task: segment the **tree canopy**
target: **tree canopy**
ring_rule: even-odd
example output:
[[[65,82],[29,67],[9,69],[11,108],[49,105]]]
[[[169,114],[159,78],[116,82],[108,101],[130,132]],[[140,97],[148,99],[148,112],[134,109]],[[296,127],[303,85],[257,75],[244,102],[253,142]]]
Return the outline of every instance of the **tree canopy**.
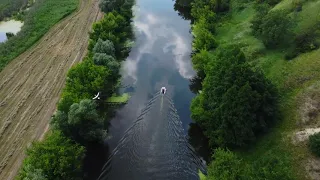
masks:
[[[241,146],[255,139],[256,134],[267,129],[272,122],[275,115],[275,108],[276,102],[274,89],[270,82],[266,79],[260,71],[252,69],[247,62],[243,54],[237,46],[230,46],[226,48],[221,48],[211,60],[206,71],[206,77],[203,83],[203,92],[193,100],[191,107],[192,117],[205,130],[205,134],[209,137],[211,145],[232,146]]]
[[[67,136],[79,143],[84,144],[87,142],[98,142],[102,140],[104,136],[104,130],[103,132],[104,126],[103,119],[100,118],[96,109],[96,105],[94,101],[88,99],[80,100],[80,103],[74,103],[70,108],[68,114],[62,111],[57,111],[57,112],[52,119],[52,124],[54,128],[60,130]]]
[[[291,30],[292,24],[290,17],[289,17],[285,11],[281,11],[277,10],[269,12],[265,10],[267,8],[265,7],[263,8],[259,8],[262,10],[255,18],[252,22],[252,27],[254,35],[261,39],[265,45],[269,48],[274,48],[280,45],[285,43],[286,41],[290,40],[289,37],[292,37],[293,34]]]
[[[81,173],[82,161],[84,157],[85,152],[84,147],[74,143],[69,139],[63,136],[61,132],[57,131],[53,131],[48,135],[44,141],[38,142],[33,143],[31,147],[27,151],[27,156],[24,162],[24,166],[19,174],[18,179],[24,180],[35,177],[42,180],[46,179],[51,180],[70,180],[75,179],[81,177]],[[43,173],[45,176],[44,178]]]
[[[103,40],[99,38],[93,49],[93,52],[96,53],[104,53],[113,57],[115,56],[115,50],[114,45],[111,41],[107,40],[103,41]]]
[[[106,14],[105,14],[104,18],[100,21],[93,24],[93,30],[90,34],[89,50],[93,49],[97,41],[100,39],[104,41],[108,40],[112,42],[114,44],[115,50],[115,54],[118,60],[123,59],[127,54],[128,49],[126,47],[126,41],[132,37],[133,35],[131,28],[130,22],[127,21],[125,17],[116,12],[110,12]]]

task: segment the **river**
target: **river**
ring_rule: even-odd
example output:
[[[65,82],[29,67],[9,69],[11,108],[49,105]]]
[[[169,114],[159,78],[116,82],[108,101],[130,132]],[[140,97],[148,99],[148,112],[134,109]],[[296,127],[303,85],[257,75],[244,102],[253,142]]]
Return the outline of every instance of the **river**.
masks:
[[[134,9],[135,16],[133,21],[135,36],[135,43],[128,57],[122,66],[122,83],[130,86],[122,91],[131,93],[131,98],[125,106],[117,110],[115,117],[111,120],[108,132],[110,136],[105,142],[108,148],[102,151],[100,147],[93,147],[87,151],[94,156],[87,158],[85,163],[85,167],[90,169],[87,175],[87,179],[95,179],[102,165],[106,165],[100,175],[100,179],[194,179],[199,179],[195,176],[197,169],[192,164],[195,160],[190,157],[190,153],[184,153],[189,147],[186,142],[179,145],[180,139],[185,139],[188,134],[189,125],[192,121],[190,117],[190,111],[189,109],[192,98],[196,95],[189,90],[189,79],[195,76],[190,57],[191,53],[192,37],[190,30],[191,26],[190,21],[183,18],[174,10],[174,1],[170,0],[136,0],[136,5]],[[125,131],[134,124],[136,124],[137,117],[141,116],[141,111],[149,106],[155,106],[143,119],[144,125],[138,125],[125,135]],[[162,169],[159,166],[167,168],[151,173],[152,174],[163,174],[162,178],[155,176],[151,178],[150,173],[138,173],[149,165],[151,161],[157,165],[152,168],[145,171],[152,171],[155,169]],[[166,100],[162,101],[163,105],[159,105],[162,97],[155,98],[156,95],[164,85],[167,89]],[[167,125],[174,121],[164,117],[171,113],[172,108],[178,116],[176,120],[178,125]],[[141,146],[148,146],[149,152],[152,148],[152,155],[145,150],[141,150]],[[111,153],[113,155],[111,162],[106,163]],[[129,137],[119,143],[120,140],[124,135]],[[154,102],[148,105],[145,105],[154,97]],[[164,108],[161,114],[158,110]],[[161,153],[155,156],[155,152]],[[175,132],[175,136],[170,132]],[[167,152],[165,147],[169,148]],[[112,166],[108,170],[108,166]]]

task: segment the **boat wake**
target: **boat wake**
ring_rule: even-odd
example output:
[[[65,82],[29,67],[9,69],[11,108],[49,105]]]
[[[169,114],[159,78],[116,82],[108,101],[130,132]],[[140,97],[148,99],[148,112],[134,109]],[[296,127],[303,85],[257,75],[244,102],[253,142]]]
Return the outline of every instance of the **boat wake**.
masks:
[[[199,179],[198,174],[198,169],[205,173],[205,165],[195,153],[193,149],[189,144],[184,134],[183,127],[173,103],[170,97],[159,92],[146,104],[146,107],[142,110],[140,115],[133,124],[124,134],[103,168],[100,177],[97,179],[119,179],[124,180],[128,179],[132,180],[134,179],[141,180],[150,179],[154,180],[159,179],[173,179],[177,180],[182,179]]]

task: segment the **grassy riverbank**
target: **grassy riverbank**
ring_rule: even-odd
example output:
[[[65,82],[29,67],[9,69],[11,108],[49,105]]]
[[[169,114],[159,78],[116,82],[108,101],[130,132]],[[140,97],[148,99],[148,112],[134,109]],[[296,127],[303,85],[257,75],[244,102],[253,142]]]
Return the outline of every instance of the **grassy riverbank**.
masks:
[[[318,30],[310,30],[320,25],[320,1],[297,1],[287,0],[259,3],[254,2],[229,0],[220,2],[223,4],[217,7],[228,7],[221,12],[215,10],[215,27],[212,35],[218,47],[227,47],[232,44],[240,47],[245,56],[247,62],[255,69],[261,69],[266,77],[278,89],[278,104],[276,122],[266,133],[259,134],[254,141],[243,147],[229,147],[233,152],[218,153],[215,157],[216,161],[209,166],[209,177],[222,177],[212,172],[221,168],[219,174],[227,173],[225,177],[236,177],[240,179],[260,178],[273,179],[318,179],[316,167],[312,170],[310,163],[317,161],[311,153],[307,146],[308,142],[297,140],[296,132],[302,131],[306,128],[313,128],[318,127],[319,113],[320,109],[318,105],[319,96],[320,66],[318,59],[320,54],[319,45],[320,34]],[[262,25],[269,23],[276,28],[284,28],[280,33],[275,33],[273,37],[269,37],[260,28],[261,33],[256,33],[252,23],[259,15],[264,13],[259,6],[269,3],[266,18],[262,17]],[[290,21],[286,28],[271,23],[279,19],[283,21],[282,25]],[[284,16],[268,21],[268,18],[275,18],[277,12],[281,12]],[[206,48],[213,57],[217,54],[216,50]],[[199,71],[199,59],[194,59],[195,67]],[[204,71],[208,74],[208,67],[205,63]],[[267,38],[278,37],[272,41],[267,41]],[[270,28],[269,35],[277,31]],[[230,165],[223,164],[229,158]],[[207,1],[199,1],[207,4]],[[287,40],[284,36],[289,36]]]
[[[0,43],[0,71],[12,60],[32,46],[35,43],[52,27],[58,22],[62,19],[70,14],[76,10],[79,4],[79,0],[37,0],[34,4],[26,14],[24,18],[24,25],[21,30],[16,36],[12,37],[4,43]]]

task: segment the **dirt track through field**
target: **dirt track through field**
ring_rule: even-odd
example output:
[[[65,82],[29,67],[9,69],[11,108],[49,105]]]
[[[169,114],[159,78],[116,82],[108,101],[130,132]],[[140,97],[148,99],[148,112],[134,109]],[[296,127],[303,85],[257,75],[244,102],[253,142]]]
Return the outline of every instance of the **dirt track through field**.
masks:
[[[94,21],[101,18],[102,14],[99,11],[98,4],[98,0],[80,0],[79,10],[74,13],[53,27],[37,44],[15,59],[4,69],[0,73],[0,179],[13,179],[19,169],[23,159],[26,147],[34,140],[40,139],[46,130],[51,116],[54,112],[62,89],[64,85],[67,71],[73,65],[81,60],[86,53],[88,41],[88,34]]]

